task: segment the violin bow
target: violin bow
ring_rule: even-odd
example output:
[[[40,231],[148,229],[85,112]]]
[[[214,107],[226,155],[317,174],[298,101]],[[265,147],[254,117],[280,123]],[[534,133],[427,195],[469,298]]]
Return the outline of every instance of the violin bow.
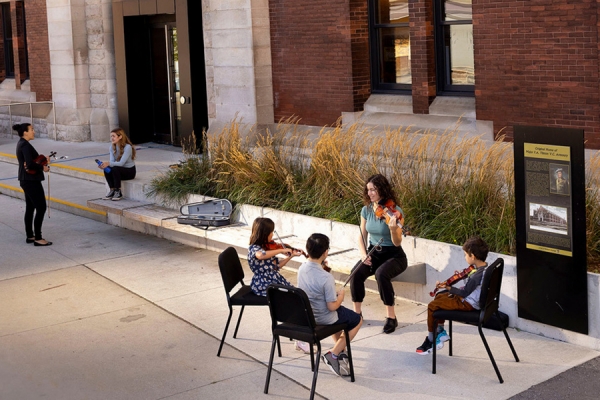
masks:
[[[343,286],[344,287],[345,287],[363,264],[364,260],[360,260],[352,269],[350,274],[346,280]],[[372,248],[367,254],[365,260],[368,259],[370,256],[376,249],[381,248],[380,246],[383,240],[383,238],[381,238]]]
[[[51,203],[50,190],[50,158],[54,157],[55,159],[56,157],[56,152],[52,151],[51,151],[48,157],[48,166],[49,168],[47,181],[48,199],[47,205],[48,211],[48,218],[50,218],[50,207]]]

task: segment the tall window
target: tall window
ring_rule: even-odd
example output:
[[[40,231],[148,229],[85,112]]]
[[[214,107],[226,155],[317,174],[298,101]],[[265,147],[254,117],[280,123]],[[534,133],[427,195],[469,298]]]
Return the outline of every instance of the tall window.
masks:
[[[10,3],[1,3],[2,23],[2,32],[4,56],[4,63],[5,77],[10,78],[14,78],[14,58],[13,47],[12,26],[10,8]]]
[[[25,10],[23,1],[18,1],[14,3],[16,18],[16,36],[13,36],[13,25],[11,17],[11,5],[8,1],[0,3],[0,10],[1,14],[0,18],[1,28],[2,32],[0,38],[2,45],[3,65],[0,65],[4,78],[14,78],[17,74],[22,81],[29,77],[27,48],[26,31]],[[18,55],[17,64],[19,68],[15,72],[15,48],[17,49]]]
[[[410,57],[410,44],[408,0],[369,0],[370,30],[373,90],[381,92],[395,90],[410,90],[412,81]]]
[[[455,94],[473,95],[475,80],[474,67],[473,33],[472,14],[472,0],[435,0],[436,8],[436,49],[437,71],[438,92],[443,93],[447,92]]]

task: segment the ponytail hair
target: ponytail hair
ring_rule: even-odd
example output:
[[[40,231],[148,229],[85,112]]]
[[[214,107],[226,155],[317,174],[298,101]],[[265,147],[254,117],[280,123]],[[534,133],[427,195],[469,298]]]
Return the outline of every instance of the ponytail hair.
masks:
[[[17,132],[19,137],[23,137],[24,133],[24,132],[28,131],[30,125],[32,124],[28,123],[23,123],[19,124],[16,124],[11,128]]]

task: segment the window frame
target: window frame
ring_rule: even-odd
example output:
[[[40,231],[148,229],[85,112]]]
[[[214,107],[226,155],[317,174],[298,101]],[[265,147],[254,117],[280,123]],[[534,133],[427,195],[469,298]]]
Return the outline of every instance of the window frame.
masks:
[[[446,34],[445,27],[455,25],[469,25],[473,26],[473,20],[459,20],[445,21],[444,15],[445,11],[445,0],[435,0],[434,5],[434,17],[435,27],[434,31],[435,53],[437,92],[438,95],[447,95],[473,97],[475,93],[475,85],[468,85],[446,84],[447,74],[448,68],[451,67],[450,61],[446,55],[445,40],[446,42]]]
[[[370,57],[371,63],[371,87],[372,93],[395,93],[410,94],[412,91],[412,84],[387,83],[381,81],[381,64],[382,50],[380,47],[381,32],[385,29],[404,27],[409,28],[409,22],[403,23],[377,23],[377,17],[379,14],[379,0],[368,0],[369,31]],[[410,41],[410,32],[409,39]]]

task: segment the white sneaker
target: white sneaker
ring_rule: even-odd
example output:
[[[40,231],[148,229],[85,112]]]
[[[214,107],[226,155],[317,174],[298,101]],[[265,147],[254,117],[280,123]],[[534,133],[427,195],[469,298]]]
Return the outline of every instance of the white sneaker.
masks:
[[[295,349],[296,351],[300,351],[306,354],[310,354],[310,346],[307,342],[297,341],[296,341],[295,345]]]

